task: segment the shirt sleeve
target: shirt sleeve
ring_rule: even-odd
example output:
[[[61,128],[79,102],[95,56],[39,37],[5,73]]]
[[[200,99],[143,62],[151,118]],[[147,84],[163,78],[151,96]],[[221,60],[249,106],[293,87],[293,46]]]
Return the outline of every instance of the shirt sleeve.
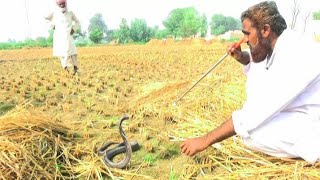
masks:
[[[236,110],[238,111],[233,112],[232,117],[236,133],[244,137],[248,137],[251,130],[253,130],[274,117],[278,113],[285,109],[289,104],[305,90],[310,82],[305,81],[304,83],[302,82],[295,86],[291,86],[283,82],[281,82],[291,88],[291,89],[284,87],[284,85],[277,84],[277,86],[273,86],[275,90],[267,89],[271,91],[265,94],[258,93],[254,96],[248,97],[241,110]]]
[[[49,13],[49,14],[45,16],[46,23],[47,23],[50,29],[54,29],[55,25],[53,21],[53,12]]]
[[[71,12],[72,16],[73,23],[72,28],[74,31],[78,30],[80,27],[80,23],[78,19],[73,12]]]

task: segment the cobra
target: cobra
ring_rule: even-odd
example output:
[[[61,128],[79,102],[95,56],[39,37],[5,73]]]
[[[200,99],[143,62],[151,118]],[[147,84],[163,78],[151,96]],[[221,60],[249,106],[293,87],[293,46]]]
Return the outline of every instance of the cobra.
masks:
[[[105,143],[99,150],[98,148],[98,154],[102,156],[103,156],[103,160],[106,165],[110,167],[122,169],[125,168],[130,161],[132,154],[132,152],[137,150],[141,147],[140,146],[137,141],[135,141],[129,142],[122,128],[122,125],[123,121],[127,120],[130,118],[126,115],[124,115],[119,121],[118,126],[120,135],[123,141],[122,143],[110,142]],[[125,153],[125,158],[121,161],[117,163],[113,162],[112,159],[117,155],[122,153]],[[115,145],[113,144],[119,144],[114,147],[115,148],[109,149],[108,149],[111,145]]]

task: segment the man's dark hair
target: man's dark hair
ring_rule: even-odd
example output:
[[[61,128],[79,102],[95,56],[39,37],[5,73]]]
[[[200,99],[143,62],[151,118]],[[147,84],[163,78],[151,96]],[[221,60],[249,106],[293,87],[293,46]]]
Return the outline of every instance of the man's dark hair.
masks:
[[[264,27],[265,24],[269,24],[271,26],[271,30],[279,37],[282,33],[287,27],[285,20],[280,14],[277,7],[276,3],[272,1],[265,1],[251,7],[242,13],[241,18],[242,23],[245,18],[251,19],[253,27],[255,27],[260,30]]]

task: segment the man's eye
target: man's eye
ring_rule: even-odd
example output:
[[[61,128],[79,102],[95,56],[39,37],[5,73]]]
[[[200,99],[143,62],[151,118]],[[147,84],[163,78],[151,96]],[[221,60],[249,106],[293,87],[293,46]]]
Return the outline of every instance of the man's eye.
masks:
[[[244,35],[249,35],[250,33],[250,32],[243,30],[242,31]]]

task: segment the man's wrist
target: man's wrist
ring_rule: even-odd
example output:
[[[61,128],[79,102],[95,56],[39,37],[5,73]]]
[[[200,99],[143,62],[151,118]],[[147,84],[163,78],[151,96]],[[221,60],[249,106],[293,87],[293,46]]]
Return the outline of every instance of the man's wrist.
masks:
[[[237,59],[238,61],[244,65],[248,65],[250,62],[250,58],[248,52],[244,51],[245,52],[241,52],[239,59]]]
[[[210,146],[214,143],[216,143],[212,141],[214,141],[211,136],[211,133],[213,132],[209,132],[209,133],[202,137],[207,148],[208,147]]]

